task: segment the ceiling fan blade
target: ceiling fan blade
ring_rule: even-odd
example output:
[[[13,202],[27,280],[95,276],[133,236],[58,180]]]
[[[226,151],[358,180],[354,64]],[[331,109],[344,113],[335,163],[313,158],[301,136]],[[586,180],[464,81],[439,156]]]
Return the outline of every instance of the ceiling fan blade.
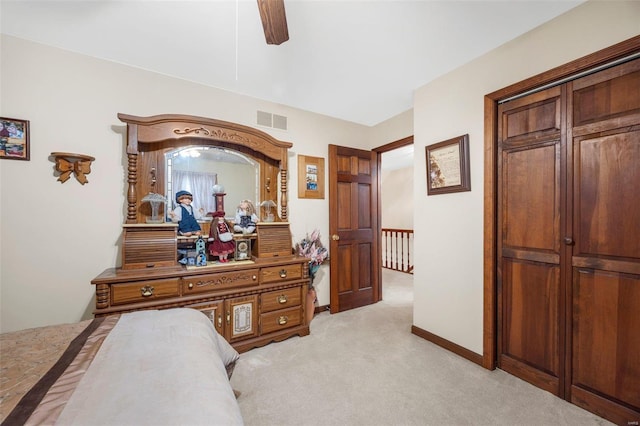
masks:
[[[259,10],[267,44],[273,44],[278,45],[290,39],[289,38],[284,4],[284,0],[257,0]]]

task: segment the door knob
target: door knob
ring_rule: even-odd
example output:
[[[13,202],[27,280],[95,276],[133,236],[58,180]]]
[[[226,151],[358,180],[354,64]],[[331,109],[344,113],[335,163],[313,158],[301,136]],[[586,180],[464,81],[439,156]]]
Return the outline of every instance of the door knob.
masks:
[[[332,235],[332,240],[336,241],[340,240],[340,239],[339,235],[335,234]]]
[[[564,240],[565,245],[574,245],[574,240],[570,237],[565,237]]]

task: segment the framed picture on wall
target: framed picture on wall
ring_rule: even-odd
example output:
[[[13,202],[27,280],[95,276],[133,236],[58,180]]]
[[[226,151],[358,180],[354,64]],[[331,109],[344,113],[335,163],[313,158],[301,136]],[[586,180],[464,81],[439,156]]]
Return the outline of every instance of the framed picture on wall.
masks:
[[[469,151],[469,139],[468,134],[461,136],[438,143],[426,146],[427,183],[427,195],[433,195],[467,191],[471,191],[470,176]]]
[[[29,129],[29,121],[25,120],[10,118],[0,117],[0,159],[30,160]]]
[[[298,197],[301,198],[324,199],[324,158],[298,155]]]

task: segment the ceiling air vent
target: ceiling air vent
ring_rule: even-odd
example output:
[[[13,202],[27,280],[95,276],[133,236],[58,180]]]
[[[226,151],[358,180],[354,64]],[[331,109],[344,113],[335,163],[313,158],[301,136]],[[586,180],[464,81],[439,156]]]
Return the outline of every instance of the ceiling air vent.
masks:
[[[263,111],[257,111],[257,125],[278,129],[283,130],[287,130],[287,117]]]

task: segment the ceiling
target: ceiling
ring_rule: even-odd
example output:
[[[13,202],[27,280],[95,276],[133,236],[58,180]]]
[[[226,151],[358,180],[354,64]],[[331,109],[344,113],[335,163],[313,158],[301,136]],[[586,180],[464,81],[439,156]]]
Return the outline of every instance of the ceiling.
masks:
[[[158,0],[138,1],[59,1],[1,0],[0,7],[2,33],[93,56],[277,103],[369,126],[374,125],[412,108],[414,90],[434,79],[580,4],[585,0],[526,0],[478,1],[435,0],[427,1],[385,0],[372,1],[284,0],[290,39],[281,45],[266,45],[256,0],[162,1]]]

